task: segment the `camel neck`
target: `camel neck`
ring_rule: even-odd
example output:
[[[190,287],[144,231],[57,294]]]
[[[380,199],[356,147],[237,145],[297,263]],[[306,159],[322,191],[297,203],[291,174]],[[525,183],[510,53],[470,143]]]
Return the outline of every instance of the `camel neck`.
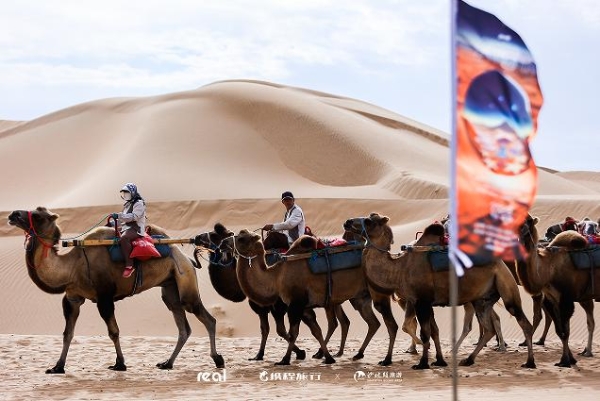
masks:
[[[397,258],[393,258],[389,252],[383,252],[377,249],[368,248],[363,252],[366,276],[370,284],[378,291],[385,293],[396,291],[396,283],[400,280],[401,276],[405,270],[400,264],[402,263],[402,257]]]
[[[26,252],[26,262],[29,276],[40,289],[46,292],[56,294],[65,292],[67,286],[71,281],[71,277],[74,270],[74,266],[64,263],[65,259],[71,259],[70,255],[75,251],[70,251],[67,255],[59,256],[54,246],[49,247],[36,238],[30,238],[28,246],[32,248]]]
[[[274,305],[279,296],[276,286],[278,280],[278,276],[281,269],[275,268],[268,268],[263,254],[253,258],[239,258],[237,262],[237,274],[240,286],[249,299],[258,304],[264,306]]]

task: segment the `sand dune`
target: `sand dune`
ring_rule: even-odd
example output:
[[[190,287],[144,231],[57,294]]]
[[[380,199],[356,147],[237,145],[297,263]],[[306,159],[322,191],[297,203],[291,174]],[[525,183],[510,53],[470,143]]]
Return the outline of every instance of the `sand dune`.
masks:
[[[78,105],[26,122],[0,121],[0,167],[5,173],[0,178],[3,195],[0,199],[0,215],[4,218],[13,210],[46,206],[61,215],[59,222],[65,238],[74,237],[101,223],[107,214],[121,209],[117,192],[124,182],[135,181],[148,202],[149,222],[163,227],[174,237],[189,238],[212,227],[218,220],[232,230],[253,229],[280,219],[284,211],[278,199],[281,191],[292,190],[307,216],[308,224],[320,237],[340,236],[345,219],[377,212],[388,215],[394,231],[396,252],[432,221],[447,215],[449,184],[449,137],[444,133],[372,104],[307,89],[290,87],[263,81],[220,81],[195,90],[144,98],[103,99]],[[20,335],[0,340],[1,347],[24,346],[40,366],[26,368],[38,372],[46,368],[57,355],[56,341],[64,326],[60,296],[44,294],[30,281],[25,267],[22,232],[7,225],[0,225],[0,303],[1,333]],[[539,193],[531,213],[540,217],[540,231],[568,216],[600,218],[600,172],[556,172],[549,167],[539,171]],[[197,271],[202,300],[218,321],[219,337],[228,339],[227,352],[251,354],[259,333],[258,322],[246,302],[233,304],[218,296],[211,285],[205,268]],[[171,315],[160,300],[160,291],[155,289],[118,303],[116,313],[123,336],[169,336],[170,340],[177,333]],[[90,301],[84,304],[75,334],[86,336],[104,335],[107,329]],[[496,307],[502,318],[503,332],[513,348],[523,334],[501,306]],[[584,344],[587,330],[583,313],[578,306],[572,324],[573,345]],[[363,337],[366,325],[349,305],[345,308],[352,321],[350,336],[353,342]],[[435,312],[446,342],[450,336],[448,307]],[[16,391],[16,398],[44,398],[58,393]],[[193,318],[191,323],[196,343],[206,335],[204,327]],[[77,375],[91,393],[98,395],[98,384]],[[387,333],[381,328],[375,336],[379,347],[385,347]],[[94,347],[95,339],[88,337],[81,340],[87,350]],[[526,313],[531,313],[530,297],[522,292]],[[400,333],[397,348],[406,345],[408,338]],[[548,361],[559,359],[556,343]],[[594,361],[580,375],[589,371],[598,371]],[[399,321],[403,313],[396,307],[393,312]],[[193,247],[185,245],[183,251],[191,256]],[[247,388],[240,382],[236,384],[243,395]],[[50,385],[59,393],[63,385],[54,383]],[[237,358],[233,363],[243,369],[244,362]],[[253,338],[236,345],[235,338]],[[477,326],[467,341],[475,341]],[[93,359],[100,360],[104,357],[90,351]],[[447,375],[436,371],[429,379]],[[126,396],[148,396],[142,391]],[[73,352],[75,358],[81,358],[81,349]],[[552,329],[549,339],[558,341]],[[594,338],[596,348],[600,340],[597,333]],[[157,374],[152,380],[166,380]],[[576,373],[568,377],[574,383]],[[123,380],[117,375],[110,380]]]

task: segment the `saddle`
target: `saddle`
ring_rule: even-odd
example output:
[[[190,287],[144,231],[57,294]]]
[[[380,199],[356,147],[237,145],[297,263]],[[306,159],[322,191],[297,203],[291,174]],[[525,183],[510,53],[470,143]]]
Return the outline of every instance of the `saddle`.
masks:
[[[114,236],[113,240],[113,244],[107,248],[111,258],[112,262],[125,262],[118,242],[118,238]],[[155,246],[159,253],[161,258],[166,257],[171,255],[171,250],[169,244],[156,244]],[[155,239],[166,238],[161,235],[152,235],[151,238]],[[135,251],[135,244],[134,249]]]
[[[576,250],[568,252],[570,258],[574,266],[578,269],[583,270],[592,269],[600,267],[600,245],[593,244],[582,250]]]

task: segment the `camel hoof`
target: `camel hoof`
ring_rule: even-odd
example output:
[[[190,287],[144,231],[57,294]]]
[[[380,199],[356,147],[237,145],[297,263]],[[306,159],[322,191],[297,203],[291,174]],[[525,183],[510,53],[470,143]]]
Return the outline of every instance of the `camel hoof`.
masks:
[[[340,357],[343,356],[343,350],[339,350],[334,356],[336,357]]]
[[[169,370],[173,368],[173,364],[168,361],[166,361],[164,362],[155,364],[157,365],[155,366],[162,370]]]
[[[536,369],[537,367],[534,361],[529,361],[524,364],[521,365],[521,367],[526,368],[532,369]]]
[[[354,356],[352,358],[353,361],[359,360],[364,358],[364,354],[363,352],[359,352]]]
[[[221,355],[217,354],[216,356],[212,357],[215,364],[217,368],[224,368],[225,366],[224,358]]]
[[[421,370],[430,369],[430,367],[428,363],[420,363],[416,365],[413,365],[412,368],[414,370]]]
[[[387,357],[383,360],[378,362],[378,365],[381,366],[388,366],[392,364],[392,360],[391,357]]]
[[[468,358],[464,359],[459,362],[459,366],[471,366],[475,363],[474,362],[471,358]]]
[[[289,358],[285,358],[285,356],[280,362],[276,362],[275,365],[276,366],[285,366],[290,365],[290,361]]]
[[[296,353],[296,360],[305,360],[306,356],[306,352],[303,350],[298,350]]]
[[[329,355],[327,358],[326,356],[323,362],[325,364],[332,364],[336,362],[336,361],[333,357]]]
[[[578,353],[579,356],[588,357],[592,357],[594,356],[593,353],[586,348],[582,352]]]
[[[410,348],[406,350],[405,353],[415,355],[419,354],[418,353],[416,349],[417,348]]]
[[[438,359],[434,362],[431,364],[434,366],[440,367],[444,367],[448,366],[444,359],[443,358],[439,358],[441,359]]]
[[[114,371],[126,371],[127,369],[126,365],[122,363],[115,363],[115,365],[112,365],[107,368]]]
[[[561,362],[563,361],[556,363],[555,366],[560,367],[562,367],[571,368],[571,364],[568,362]]]
[[[507,352],[507,350],[506,346],[502,347],[496,347],[495,350],[497,352]]]
[[[322,350],[320,348],[319,351],[318,351],[311,357],[314,359],[322,359],[324,356],[324,354]]]
[[[256,355],[256,356],[252,358],[248,358],[249,361],[262,361],[263,359],[263,355],[259,354]]]
[[[543,346],[545,345],[545,341],[543,340],[538,340],[538,341],[533,343],[533,344]],[[524,346],[526,346],[526,343],[523,343]]]
[[[64,367],[55,366],[55,367],[46,370],[45,373],[48,374],[65,374],[65,372]]]

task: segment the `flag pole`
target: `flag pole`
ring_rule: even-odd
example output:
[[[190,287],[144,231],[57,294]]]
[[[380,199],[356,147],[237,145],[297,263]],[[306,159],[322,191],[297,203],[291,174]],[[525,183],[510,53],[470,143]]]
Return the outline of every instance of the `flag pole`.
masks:
[[[456,32],[457,0],[451,0],[450,16],[451,36],[450,34],[451,58],[451,114],[451,154],[450,167],[451,177],[449,214],[451,231],[450,235],[451,241],[451,245],[457,246],[457,239],[458,231],[457,226],[458,222],[457,218],[456,179],[457,134],[456,136],[457,120],[456,114],[457,100],[457,78]],[[451,347],[452,351],[451,364],[452,390],[452,401],[458,401],[458,383],[457,350],[455,346],[457,339],[456,337],[457,329],[458,278],[454,258],[450,258],[449,279],[449,294],[451,310]]]

